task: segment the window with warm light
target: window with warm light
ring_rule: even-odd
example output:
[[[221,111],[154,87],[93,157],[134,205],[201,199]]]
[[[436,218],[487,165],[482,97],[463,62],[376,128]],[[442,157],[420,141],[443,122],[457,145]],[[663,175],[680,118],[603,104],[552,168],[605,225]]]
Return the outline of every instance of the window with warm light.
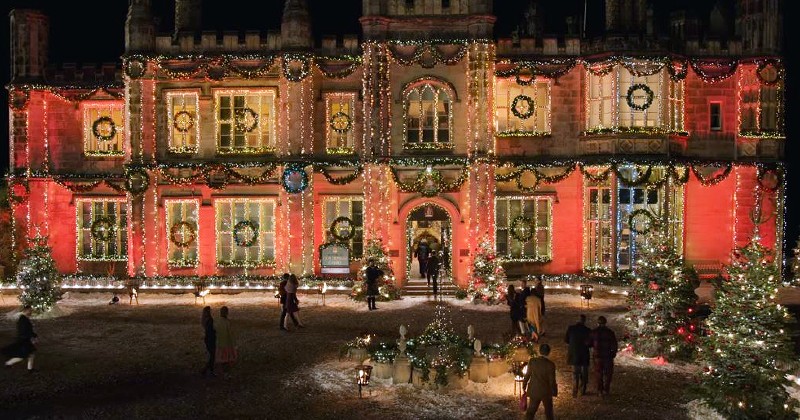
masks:
[[[125,123],[123,115],[124,104],[120,102],[101,101],[82,103],[83,110],[84,152],[85,156],[106,157],[122,157],[124,153],[123,143],[125,136]]]
[[[620,64],[609,67],[591,67],[587,74],[587,83],[586,96],[587,106],[586,126],[588,134],[620,131],[625,132],[684,132],[684,88],[682,80],[672,80],[662,64],[638,62],[627,64],[635,69],[635,73]]]
[[[359,197],[327,197],[324,201],[323,212],[324,210],[324,235],[327,242],[336,242],[345,243],[349,246],[352,259],[360,259],[363,255],[363,199]],[[338,237],[334,236],[334,232]]]
[[[511,261],[522,261],[545,262],[552,260],[552,198],[548,197],[526,196],[522,197],[497,197],[495,202],[496,222],[496,250],[498,254]]]
[[[199,233],[199,202],[195,200],[166,200],[164,205],[166,209],[166,231],[168,259],[169,265],[173,267],[192,267],[197,266],[199,259],[198,247]]]
[[[495,94],[495,120],[496,132],[498,136],[521,136],[528,135],[532,136],[549,134],[551,130],[550,105],[550,80],[537,80],[528,85],[521,85],[517,83],[516,78],[497,78]]]
[[[276,136],[275,129],[275,102],[276,94],[274,89],[262,89],[258,90],[221,90],[215,91],[215,111],[217,139],[217,151],[221,154],[260,154],[274,152]]]
[[[404,104],[406,149],[439,150],[453,149],[453,144],[450,138],[452,122],[451,105],[451,99],[447,89],[432,83],[418,84],[405,92]]]
[[[230,200],[215,200],[217,252],[217,265],[225,267],[255,267],[270,266],[274,263],[275,255],[275,202],[271,199],[230,199]]]
[[[584,268],[589,271],[602,270],[611,270],[613,262],[613,245],[612,192],[610,187],[599,185],[588,186],[585,190],[585,217],[584,234],[586,238],[585,249]]]
[[[197,152],[200,135],[199,94],[196,92],[167,92],[166,97],[169,150],[174,153],[193,153]]]
[[[80,261],[126,261],[128,252],[127,219],[127,206],[124,199],[77,199],[76,203],[77,245],[77,256]]]
[[[773,66],[765,66],[761,69],[755,66],[743,67],[739,77],[739,103],[740,135],[748,137],[771,137],[784,138],[783,130],[782,87],[782,73]]]
[[[325,106],[327,118],[326,131],[326,152],[329,154],[350,154],[354,153],[355,136],[355,112],[356,108],[355,101],[356,97],[355,93],[337,93],[325,93]]]

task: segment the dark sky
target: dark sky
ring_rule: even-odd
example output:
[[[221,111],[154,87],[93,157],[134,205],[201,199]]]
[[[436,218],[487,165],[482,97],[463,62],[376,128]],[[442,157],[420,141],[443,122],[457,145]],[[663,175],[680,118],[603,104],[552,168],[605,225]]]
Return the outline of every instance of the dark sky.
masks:
[[[50,16],[50,56],[53,63],[74,62],[78,63],[117,62],[124,49],[124,25],[128,0],[7,0],[2,7],[4,21],[0,30],[0,43],[6,52],[0,59],[0,77],[5,85],[9,79],[8,51],[9,41],[8,12],[14,8],[30,8],[42,10]],[[241,29],[278,30],[284,0],[266,0],[243,2],[227,0],[204,0],[203,26],[208,29]],[[800,154],[796,138],[799,131],[800,118],[791,118],[796,112],[795,100],[800,97],[798,90],[800,69],[796,62],[796,55],[787,56],[787,130],[786,153],[789,173],[788,180],[787,247],[794,247],[800,224],[800,164],[795,166],[794,162]],[[319,39],[322,34],[344,34],[361,32],[358,21],[361,11],[361,0],[308,0],[315,36]],[[585,0],[539,0],[539,12],[544,15],[544,33],[558,33],[564,30],[565,15],[581,15]],[[496,36],[507,36],[520,21],[524,11],[528,6],[528,0],[495,0]],[[678,9],[692,9],[700,18],[705,18],[717,0],[654,0],[657,25],[664,27],[670,11]],[[160,31],[167,33],[171,31],[174,17],[174,0],[152,0]],[[588,28],[602,28],[603,0],[587,0],[590,17]],[[0,108],[5,111],[0,121],[0,132],[8,134],[7,94],[0,96]],[[7,136],[3,135],[0,144],[0,170],[5,172],[7,165]],[[796,50],[792,37],[784,36],[786,52]],[[727,7],[731,7],[734,0],[718,0]]]

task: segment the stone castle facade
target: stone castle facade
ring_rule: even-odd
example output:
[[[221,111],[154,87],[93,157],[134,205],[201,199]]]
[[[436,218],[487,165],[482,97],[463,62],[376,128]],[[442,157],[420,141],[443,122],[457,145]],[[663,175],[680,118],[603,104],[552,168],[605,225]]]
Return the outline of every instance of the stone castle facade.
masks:
[[[401,283],[416,275],[413,251],[423,239],[440,251],[456,283],[466,285],[474,252],[482,241],[492,242],[510,274],[610,274],[635,267],[637,249],[651,233],[670,235],[686,260],[710,271],[729,261],[731,250],[754,236],[780,253],[783,240],[784,69],[781,58],[781,3],[776,0],[738,0],[734,32],[724,37],[724,14],[715,9],[705,37],[696,18],[678,12],[671,17],[670,34],[657,33],[647,1],[605,0],[605,35],[591,38],[581,33],[579,18],[568,20],[568,33],[556,38],[541,37],[535,6],[528,10],[528,25],[508,39],[495,39],[491,0],[363,0],[362,36],[326,37],[315,46],[305,0],[286,0],[280,33],[221,33],[201,31],[202,0],[176,0],[175,32],[156,34],[149,0],[131,0],[125,28],[126,51],[120,72],[115,66],[82,69],[48,66],[48,18],[35,10],[15,10],[11,13],[13,74],[10,86],[10,186],[17,256],[35,235],[48,235],[60,271],[80,277],[135,277],[156,283],[194,276],[269,275],[288,271],[307,276],[323,276],[336,257],[328,248],[337,243],[349,252],[353,274],[368,242],[381,239]]]

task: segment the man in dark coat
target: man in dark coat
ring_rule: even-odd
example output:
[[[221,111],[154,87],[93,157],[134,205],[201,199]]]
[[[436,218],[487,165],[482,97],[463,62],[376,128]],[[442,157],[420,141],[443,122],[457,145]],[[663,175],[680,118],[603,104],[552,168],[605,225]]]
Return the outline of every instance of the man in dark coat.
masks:
[[[594,360],[597,377],[598,391],[601,396],[609,395],[610,390],[610,384],[613,376],[614,360],[618,348],[618,344],[616,336],[614,332],[606,326],[607,320],[603,315],[598,318],[598,327],[592,331],[592,346],[594,349]]]
[[[440,265],[440,262],[436,252],[433,252],[427,262],[427,281],[430,286],[431,282],[433,285],[433,294],[436,298],[438,294],[438,281]]]
[[[565,335],[565,341],[568,345],[567,363],[573,367],[573,387],[572,396],[577,397],[579,387],[581,395],[585,395],[588,381],[588,373],[590,358],[590,351],[591,329],[585,325],[587,315],[581,314],[579,323],[569,326]]]
[[[427,275],[427,263],[429,258],[430,250],[427,243],[424,240],[419,243],[415,252],[415,255],[418,260],[420,276],[426,279]],[[428,279],[428,286],[430,286],[430,282]]]
[[[32,312],[31,306],[26,305],[23,309],[21,314],[17,322],[17,337],[14,343],[4,348],[1,353],[10,358],[5,362],[5,366],[9,368],[13,365],[27,358],[27,368],[30,373],[34,370],[34,358],[36,349],[35,344],[38,335],[33,331],[33,326],[29,318]]]
[[[368,266],[366,270],[366,278],[367,300],[369,310],[376,310],[377,308],[375,302],[379,292],[378,280],[384,275],[384,272],[377,267],[374,259],[370,259],[368,262]]]
[[[280,300],[281,309],[280,320],[280,324],[279,326],[281,330],[286,330],[285,323],[285,319],[287,315],[287,304],[286,298],[287,294],[286,289],[286,285],[290,278],[290,273],[283,273],[282,280],[279,284],[278,289]],[[295,326],[299,326],[299,323],[294,313],[288,313],[293,322]]]
[[[527,372],[524,377],[522,386],[525,390],[529,399],[529,403],[525,415],[525,419],[533,419],[535,416],[540,404],[544,404],[545,415],[548,420],[554,419],[553,406],[553,398],[557,396],[558,392],[556,381],[556,368],[554,363],[546,357],[550,354],[550,346],[547,344],[542,344],[539,350],[540,356],[531,358],[527,366]]]

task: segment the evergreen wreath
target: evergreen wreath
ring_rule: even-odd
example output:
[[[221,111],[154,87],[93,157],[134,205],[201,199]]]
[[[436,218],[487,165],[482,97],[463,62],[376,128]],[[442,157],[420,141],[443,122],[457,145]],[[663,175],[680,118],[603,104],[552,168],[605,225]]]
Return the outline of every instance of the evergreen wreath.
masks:
[[[116,228],[114,219],[111,217],[97,217],[93,222],[91,226],[91,235],[97,240],[104,241],[108,241],[114,237],[116,233]]]
[[[259,120],[258,115],[253,109],[247,107],[242,109],[236,110],[235,115],[235,124],[236,130],[242,132],[246,133],[250,133],[258,127]]]
[[[345,242],[350,240],[355,234],[355,230],[353,222],[349,217],[342,216],[335,219],[332,223],[330,228],[330,232],[333,237],[337,240],[341,242]],[[346,222],[349,227],[348,233],[344,235],[339,235],[339,226]]]
[[[146,170],[140,168],[128,170],[124,186],[127,191],[134,195],[138,195],[146,191],[150,182],[150,177]]]
[[[170,229],[170,241],[178,247],[181,248],[185,248],[191,245],[196,239],[197,234],[194,226],[190,223],[186,221],[180,221],[173,224]],[[178,235],[183,234],[183,240],[178,240]],[[184,232],[188,232],[188,236]]]
[[[650,87],[644,84],[635,84],[630,86],[627,92],[626,98],[627,104],[630,108],[634,110],[643,111],[650,107],[654,99],[654,93]],[[634,93],[639,90],[643,90],[647,96],[643,104],[638,104],[634,103],[633,98]]]
[[[348,132],[352,127],[352,122],[351,117],[347,114],[343,112],[339,111],[332,115],[330,119],[330,126],[332,130],[340,134],[344,134]]]
[[[239,222],[234,226],[233,231],[233,238],[237,246],[244,247],[249,247],[253,245],[257,242],[258,238],[258,225],[249,220],[244,220]],[[245,239],[241,238],[242,234],[244,233],[245,229],[249,229],[252,233],[252,235],[249,239]]]
[[[513,100],[511,106],[511,110],[512,114],[518,118],[523,119],[527,119],[531,117],[534,113],[535,109],[535,104],[534,100],[530,97],[526,95],[521,95],[516,96]],[[524,101],[528,106],[528,110],[522,113],[518,108],[518,106],[520,101]]]
[[[308,175],[302,165],[303,164],[289,164],[284,170],[282,176],[282,182],[284,189],[291,194],[303,192],[308,186],[309,180]],[[300,174],[301,178],[300,186],[291,186],[289,183],[293,174]]]
[[[102,141],[106,141],[111,140],[115,137],[116,133],[116,126],[112,118],[108,116],[102,116],[93,122],[92,127],[92,132],[94,136],[98,139]],[[101,130],[108,131],[105,135]]]
[[[194,116],[186,110],[176,113],[173,119],[173,124],[174,128],[180,132],[184,133],[188,132],[193,128],[194,124]]]
[[[645,209],[638,209],[629,214],[629,226],[632,231],[638,234],[648,234],[658,222],[651,212]],[[643,221],[645,220],[641,218],[647,219],[648,225],[645,229],[637,229],[635,221],[639,220]]]
[[[514,218],[511,224],[511,229],[510,233],[513,238],[521,242],[526,242],[532,239],[534,234],[533,224],[533,220],[531,218],[521,215]],[[522,232],[524,232],[524,234],[519,233],[521,229],[528,228]]]

